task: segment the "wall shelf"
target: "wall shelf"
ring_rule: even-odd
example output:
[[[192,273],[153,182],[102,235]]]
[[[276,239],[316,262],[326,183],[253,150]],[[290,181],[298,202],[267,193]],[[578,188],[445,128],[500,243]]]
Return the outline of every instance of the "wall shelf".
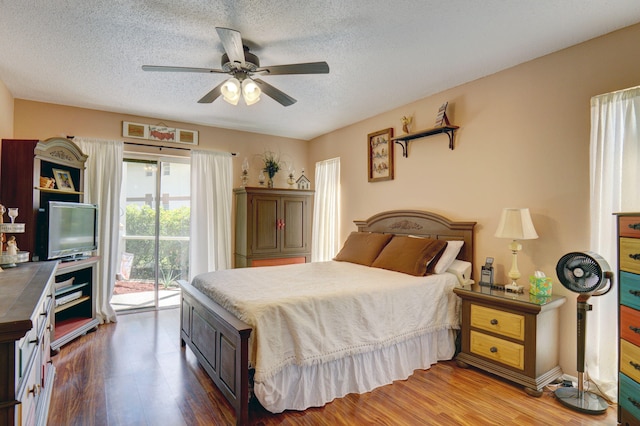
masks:
[[[408,157],[408,146],[410,141],[415,139],[422,138],[433,135],[445,133],[449,138],[449,149],[454,150],[454,133],[460,126],[446,125],[442,126],[407,134],[392,138],[392,142],[393,141],[401,146],[403,151],[403,157]]]

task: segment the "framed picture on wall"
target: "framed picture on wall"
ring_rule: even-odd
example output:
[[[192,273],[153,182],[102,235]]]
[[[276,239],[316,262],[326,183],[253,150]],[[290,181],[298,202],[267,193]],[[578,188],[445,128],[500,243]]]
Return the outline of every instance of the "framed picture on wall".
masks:
[[[142,139],[148,139],[148,126],[144,124],[133,123],[129,122],[123,121],[123,137]]]
[[[371,182],[390,180],[394,179],[394,143],[391,139],[393,138],[393,127],[368,134],[368,181]]]
[[[184,143],[189,144],[198,145],[198,132],[196,131],[180,129],[176,129],[177,134],[177,138],[176,142]]]

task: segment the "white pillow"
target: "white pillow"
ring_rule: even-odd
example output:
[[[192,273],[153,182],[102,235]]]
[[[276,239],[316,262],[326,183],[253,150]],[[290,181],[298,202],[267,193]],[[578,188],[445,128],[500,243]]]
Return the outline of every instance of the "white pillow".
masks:
[[[439,274],[446,272],[449,268],[458,255],[465,241],[457,240],[451,240],[447,242],[445,250],[440,258],[434,268],[434,273]]]
[[[470,262],[454,259],[451,265],[447,270],[447,272],[454,274],[458,279],[461,286],[464,286],[471,283],[472,281],[470,278],[472,265]]]

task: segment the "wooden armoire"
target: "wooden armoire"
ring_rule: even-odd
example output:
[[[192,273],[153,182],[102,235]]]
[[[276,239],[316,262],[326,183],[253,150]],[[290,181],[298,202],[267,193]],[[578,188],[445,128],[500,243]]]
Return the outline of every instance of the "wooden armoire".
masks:
[[[311,258],[311,227],[314,191],[310,190],[288,189],[276,189],[260,187],[245,187],[234,190],[236,205],[235,242],[235,267],[266,266],[310,262]]]

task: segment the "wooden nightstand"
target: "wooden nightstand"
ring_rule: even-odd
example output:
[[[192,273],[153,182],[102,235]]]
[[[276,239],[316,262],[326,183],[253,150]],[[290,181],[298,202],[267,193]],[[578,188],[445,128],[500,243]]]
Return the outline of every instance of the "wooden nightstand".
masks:
[[[559,331],[558,326],[559,318],[558,309],[566,300],[564,296],[535,297],[528,294],[517,294],[475,285],[470,288],[457,288],[453,290],[462,300],[462,348],[456,359],[458,366],[465,367],[471,365],[523,385],[528,395],[541,396],[544,387],[562,375],[558,362]]]

